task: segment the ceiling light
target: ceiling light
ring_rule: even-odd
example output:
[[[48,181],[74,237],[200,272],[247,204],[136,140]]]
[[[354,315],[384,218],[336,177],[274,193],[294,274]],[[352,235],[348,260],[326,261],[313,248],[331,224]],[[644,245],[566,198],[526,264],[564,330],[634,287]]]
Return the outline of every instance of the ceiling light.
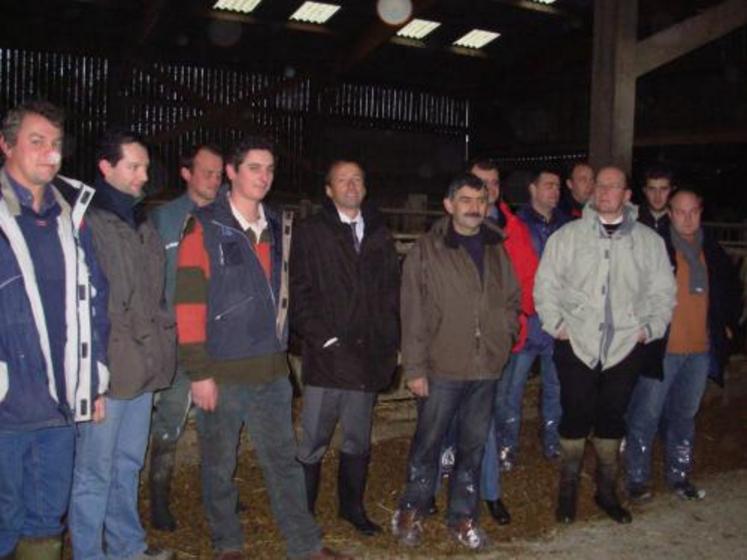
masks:
[[[454,46],[458,46],[475,49],[480,49],[492,41],[500,36],[500,33],[492,32],[478,29],[474,29],[453,43]]]
[[[556,0],[531,0],[537,3],[548,5],[555,3]]]
[[[260,4],[261,0],[219,0],[213,5],[213,9],[217,9],[245,13],[250,13]]]
[[[419,19],[414,19],[397,32],[397,36],[413,39],[422,39],[441,25],[441,24],[437,22]]]
[[[289,19],[299,21],[319,24],[323,24],[327,21],[339,10],[340,6],[326,3],[307,1],[295,12],[291,15]]]

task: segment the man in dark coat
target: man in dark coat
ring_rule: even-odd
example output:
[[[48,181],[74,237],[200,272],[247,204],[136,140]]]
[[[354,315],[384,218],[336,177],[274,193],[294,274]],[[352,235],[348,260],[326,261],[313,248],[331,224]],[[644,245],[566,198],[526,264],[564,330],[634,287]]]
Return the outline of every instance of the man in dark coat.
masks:
[[[297,456],[305,470],[309,510],[313,512],[318,490],[321,462],[339,420],[343,435],[338,476],[339,515],[364,535],[373,535],[382,529],[367,517],[363,503],[370,449],[370,436],[376,393],[389,385],[395,368],[399,337],[398,332],[399,265],[392,238],[379,213],[369,204],[363,202],[366,194],[364,170],[355,161],[339,160],[330,165],[326,180],[326,200],[322,210],[297,228],[293,240],[290,261],[290,309],[291,327],[302,340],[302,368],[304,383],[302,422],[303,433]]]

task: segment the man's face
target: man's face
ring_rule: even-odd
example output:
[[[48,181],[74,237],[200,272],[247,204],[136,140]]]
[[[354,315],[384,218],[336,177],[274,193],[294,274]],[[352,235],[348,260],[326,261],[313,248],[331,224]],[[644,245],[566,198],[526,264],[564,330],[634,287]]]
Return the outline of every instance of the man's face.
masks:
[[[498,169],[492,169],[486,170],[474,165],[470,171],[473,174],[480,178],[486,185],[487,189],[488,203],[491,205],[497,201],[500,195],[500,181]]]
[[[256,202],[262,201],[271,188],[274,176],[274,156],[269,150],[248,150],[240,165],[236,167],[232,164],[226,165],[226,172],[232,186],[232,192],[242,198]]]
[[[571,175],[567,180],[566,183],[574,199],[579,203],[583,204],[587,202],[592,193],[594,187],[593,172],[592,168],[587,165],[576,165],[573,169]]]
[[[661,212],[665,210],[672,190],[670,180],[666,178],[656,178],[654,179],[648,179],[644,188],[644,192],[649,208],[656,212]]]
[[[6,158],[6,167],[11,176],[22,185],[28,188],[42,187],[50,182],[60,169],[63,135],[62,130],[40,114],[29,113],[24,116],[20,125],[14,146],[9,146],[3,138],[0,142],[0,146]]]
[[[455,193],[453,198],[444,198],[444,206],[446,210],[452,217],[454,228],[456,232],[462,235],[475,235],[479,230],[480,226],[487,215],[488,204],[487,189],[477,189],[467,186],[463,186]]]
[[[598,213],[603,216],[609,218],[619,216],[622,212],[623,206],[630,198],[630,191],[627,187],[626,179],[624,173],[620,170],[616,168],[603,168],[597,175],[594,193],[594,203]]]
[[[364,178],[364,174],[362,170],[356,163],[350,162],[343,162],[334,166],[330,173],[329,182],[326,187],[326,194],[332,200],[336,207],[342,210],[348,210],[355,211],[359,210],[366,194]]]
[[[676,232],[686,239],[692,239],[700,228],[702,209],[701,204],[697,197],[688,192],[684,192],[673,197],[670,205],[671,213],[670,213],[672,225]]]
[[[139,143],[135,142],[121,145],[122,158],[113,166],[109,161],[102,159],[99,163],[99,168],[105,180],[117,190],[136,198],[140,197],[144,186],[148,179],[148,170],[150,162],[147,149]]]
[[[193,160],[191,169],[185,167],[181,168],[181,175],[185,182],[188,195],[198,206],[202,206],[211,202],[215,199],[221,183],[223,166],[223,158],[208,150],[203,149],[198,151]]]
[[[550,212],[558,205],[560,194],[560,177],[554,173],[542,172],[536,180],[530,184],[530,193],[532,205],[535,209],[544,212]]]

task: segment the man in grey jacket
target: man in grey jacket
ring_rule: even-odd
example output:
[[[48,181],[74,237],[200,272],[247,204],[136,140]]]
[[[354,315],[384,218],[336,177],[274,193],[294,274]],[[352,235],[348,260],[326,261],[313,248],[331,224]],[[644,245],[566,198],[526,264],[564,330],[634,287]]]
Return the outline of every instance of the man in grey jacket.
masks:
[[[563,227],[549,239],[536,276],[534,289],[535,305],[544,329],[556,339],[554,358],[560,379],[562,415],[559,428],[562,461],[558,503],[556,517],[559,522],[570,523],[575,519],[577,491],[586,438],[591,436],[597,458],[595,503],[618,523],[630,523],[630,513],[621,506],[615,490],[620,440],[625,434],[625,412],[649,343],[663,337],[674,306],[675,283],[663,241],[653,230],[637,222],[637,209],[629,203],[630,193],[624,173],[617,167],[604,167],[597,173],[592,202],[585,207],[582,218]]]
[[[179,242],[183,234],[187,219],[196,208],[204,206],[215,199],[220,188],[223,171],[223,157],[219,147],[207,144],[193,147],[180,159],[180,174],[185,183],[185,192],[177,198],[155,209],[151,216],[162,242],[166,260],[164,296],[168,307],[172,313],[176,281],[176,265]],[[176,522],[169,508],[171,481],[175,463],[177,443],[181,435],[191,404],[189,377],[179,368],[170,387],[156,393],[151,432],[149,482],[152,526],[158,530],[171,531],[176,530]]]

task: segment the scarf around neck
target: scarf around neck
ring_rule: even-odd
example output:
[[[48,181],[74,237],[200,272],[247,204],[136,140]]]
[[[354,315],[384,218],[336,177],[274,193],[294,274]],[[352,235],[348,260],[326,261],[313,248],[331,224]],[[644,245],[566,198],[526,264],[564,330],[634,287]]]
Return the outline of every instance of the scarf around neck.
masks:
[[[680,236],[672,225],[670,225],[670,232],[672,243],[676,251],[680,252],[685,259],[689,267],[689,289],[691,294],[703,294],[707,289],[708,283],[706,266],[701,262],[700,257],[702,251],[703,237],[702,228],[697,231],[694,242],[689,242]]]

